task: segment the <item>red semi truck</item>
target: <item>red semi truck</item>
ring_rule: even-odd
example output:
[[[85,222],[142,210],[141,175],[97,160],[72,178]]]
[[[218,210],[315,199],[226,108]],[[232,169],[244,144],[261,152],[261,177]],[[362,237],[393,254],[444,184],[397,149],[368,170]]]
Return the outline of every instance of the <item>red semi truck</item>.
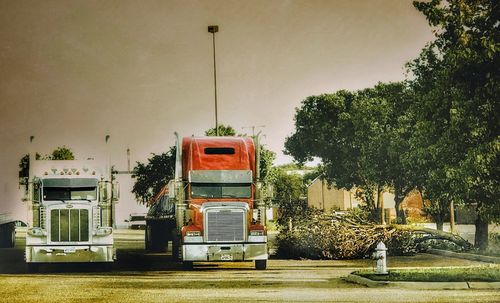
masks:
[[[266,229],[263,223],[265,219],[265,211],[260,193],[259,154],[259,142],[247,137],[184,137],[181,144],[177,135],[175,178],[168,183],[168,199],[171,204],[175,204],[175,227],[171,230],[172,254],[177,260],[181,260],[186,267],[191,267],[194,261],[255,261],[255,269],[266,269],[268,253]]]

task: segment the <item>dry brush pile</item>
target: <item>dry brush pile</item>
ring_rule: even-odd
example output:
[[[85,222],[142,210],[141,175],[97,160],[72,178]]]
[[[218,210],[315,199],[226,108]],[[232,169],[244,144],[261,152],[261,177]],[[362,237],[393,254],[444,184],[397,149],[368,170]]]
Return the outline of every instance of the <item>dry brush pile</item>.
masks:
[[[451,241],[467,248],[470,244],[461,238],[453,235],[422,228],[394,225],[385,226],[365,223],[366,221],[353,214],[324,214],[316,213],[307,215],[300,221],[294,221],[292,229],[282,231],[277,238],[278,249],[277,253],[279,257],[286,258],[329,259],[343,259],[366,258],[371,256],[377,244],[381,241],[385,243],[388,248],[388,255],[411,255],[425,248],[422,244],[431,239]]]

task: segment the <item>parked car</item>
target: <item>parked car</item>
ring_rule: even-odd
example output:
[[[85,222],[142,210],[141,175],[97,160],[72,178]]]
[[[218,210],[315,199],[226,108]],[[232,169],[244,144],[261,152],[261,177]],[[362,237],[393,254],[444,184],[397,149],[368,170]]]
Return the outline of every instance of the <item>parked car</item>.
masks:
[[[128,228],[131,229],[140,229],[144,230],[146,227],[146,220],[145,218],[146,214],[132,213],[134,214],[130,214],[129,219],[124,221],[128,223]]]

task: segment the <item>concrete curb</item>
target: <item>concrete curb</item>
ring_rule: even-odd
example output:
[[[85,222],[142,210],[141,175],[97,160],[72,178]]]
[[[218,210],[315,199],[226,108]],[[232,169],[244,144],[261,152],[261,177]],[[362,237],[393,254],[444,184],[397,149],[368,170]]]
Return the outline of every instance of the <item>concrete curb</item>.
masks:
[[[432,290],[453,290],[476,289],[500,289],[500,282],[411,282],[389,281],[377,281],[353,274],[350,275],[342,279],[346,280],[345,281],[362,285],[372,288],[378,287],[391,288],[397,288],[417,290],[419,289]]]
[[[350,275],[342,279],[346,280],[345,281],[354,283],[364,285],[368,287],[384,287],[391,282],[385,281],[375,281],[358,275],[352,274],[350,274]]]
[[[429,249],[427,252],[434,254],[450,257],[464,259],[489,263],[500,264],[500,258],[498,257],[489,256],[485,256],[467,253],[460,253],[443,250],[435,249]]]

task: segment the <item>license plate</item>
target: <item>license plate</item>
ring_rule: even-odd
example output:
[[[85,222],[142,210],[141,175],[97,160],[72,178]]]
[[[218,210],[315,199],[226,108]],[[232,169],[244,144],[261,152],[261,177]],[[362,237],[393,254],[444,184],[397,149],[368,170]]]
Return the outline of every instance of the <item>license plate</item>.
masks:
[[[229,261],[233,260],[233,256],[230,254],[222,254],[221,256],[221,260],[224,261]]]
[[[64,253],[75,253],[76,251],[75,247],[68,247],[64,248]]]

